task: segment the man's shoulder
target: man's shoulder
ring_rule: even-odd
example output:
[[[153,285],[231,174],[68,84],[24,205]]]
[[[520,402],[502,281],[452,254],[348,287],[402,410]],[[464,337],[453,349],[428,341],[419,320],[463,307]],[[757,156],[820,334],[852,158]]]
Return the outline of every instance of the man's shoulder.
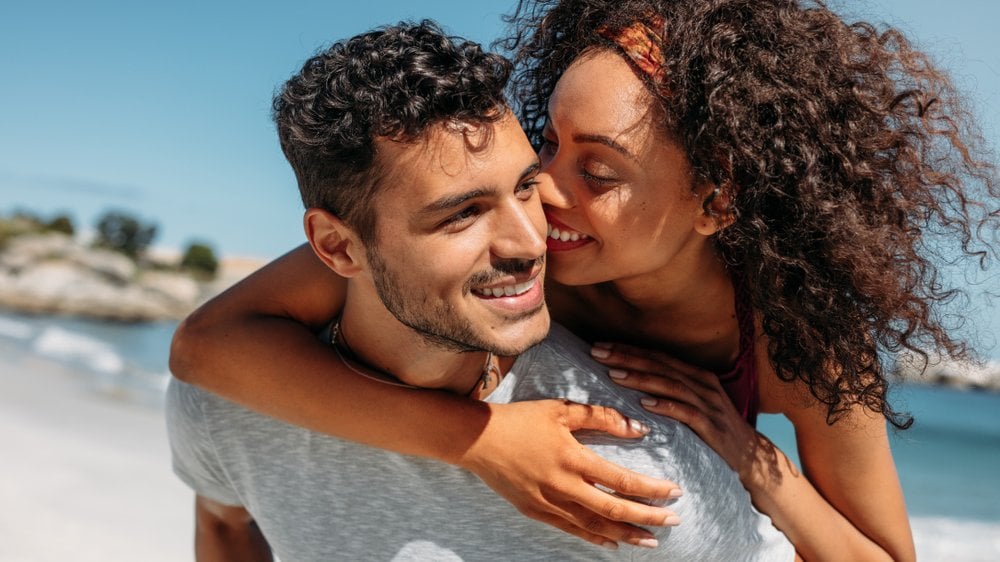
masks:
[[[583,369],[589,372],[599,372],[605,368],[590,357],[589,352],[589,344],[560,324],[552,322],[550,330],[545,339],[527,351],[519,360],[531,366],[539,362]]]
[[[517,401],[547,398],[563,398],[575,402],[614,407],[627,416],[672,428],[676,425],[675,421],[656,417],[639,406],[640,393],[614,383],[607,375],[608,368],[595,361],[590,355],[590,345],[560,325],[553,323],[549,334],[542,342],[525,352],[518,360],[512,370],[516,373],[516,381],[505,389],[504,401]]]

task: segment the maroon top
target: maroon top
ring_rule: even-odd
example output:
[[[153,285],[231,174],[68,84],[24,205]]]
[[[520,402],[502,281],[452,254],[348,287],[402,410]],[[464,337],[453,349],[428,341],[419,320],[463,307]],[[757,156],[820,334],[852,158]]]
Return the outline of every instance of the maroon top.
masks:
[[[738,357],[730,372],[717,374],[725,391],[738,410],[751,426],[755,427],[759,406],[757,387],[757,376],[755,356],[753,311],[743,281],[734,275],[735,309],[739,327],[740,339],[740,349]]]

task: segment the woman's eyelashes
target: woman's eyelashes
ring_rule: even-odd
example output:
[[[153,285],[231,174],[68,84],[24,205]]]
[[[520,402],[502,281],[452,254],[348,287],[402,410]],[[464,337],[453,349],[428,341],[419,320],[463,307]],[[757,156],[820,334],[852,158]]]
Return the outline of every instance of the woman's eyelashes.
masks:
[[[546,162],[554,156],[558,148],[558,144],[554,141],[546,137],[544,137],[538,152],[540,159],[544,162]]]
[[[579,176],[592,187],[600,189],[607,189],[622,183],[621,177],[612,169],[608,166],[603,164],[594,164],[586,162],[580,166]]]
[[[586,182],[595,189],[603,190],[616,186],[622,182],[621,178],[612,170],[607,166],[602,164],[588,170],[587,162],[580,164],[580,170],[578,174]],[[545,164],[554,158],[559,147],[558,142],[553,139],[550,133],[543,133],[542,142],[538,152],[541,161]]]

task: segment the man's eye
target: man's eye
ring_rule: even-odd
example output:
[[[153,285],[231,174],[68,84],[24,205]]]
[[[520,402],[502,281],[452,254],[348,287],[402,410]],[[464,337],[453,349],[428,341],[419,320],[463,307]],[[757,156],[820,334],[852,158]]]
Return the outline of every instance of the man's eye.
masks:
[[[451,216],[443,222],[441,226],[450,228],[463,226],[466,223],[476,218],[481,213],[481,209],[477,206],[470,206]]]
[[[535,179],[530,180],[526,181],[519,185],[516,191],[516,195],[523,200],[529,200],[535,192],[539,182]]]

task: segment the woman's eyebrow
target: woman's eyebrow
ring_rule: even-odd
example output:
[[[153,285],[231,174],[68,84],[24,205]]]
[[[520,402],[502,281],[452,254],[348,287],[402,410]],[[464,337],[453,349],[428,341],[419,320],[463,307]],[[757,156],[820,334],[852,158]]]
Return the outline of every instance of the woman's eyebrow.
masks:
[[[581,133],[573,136],[574,142],[581,143],[598,143],[609,147],[635,162],[639,163],[639,159],[625,147],[609,137],[603,135],[593,134],[585,134]]]

